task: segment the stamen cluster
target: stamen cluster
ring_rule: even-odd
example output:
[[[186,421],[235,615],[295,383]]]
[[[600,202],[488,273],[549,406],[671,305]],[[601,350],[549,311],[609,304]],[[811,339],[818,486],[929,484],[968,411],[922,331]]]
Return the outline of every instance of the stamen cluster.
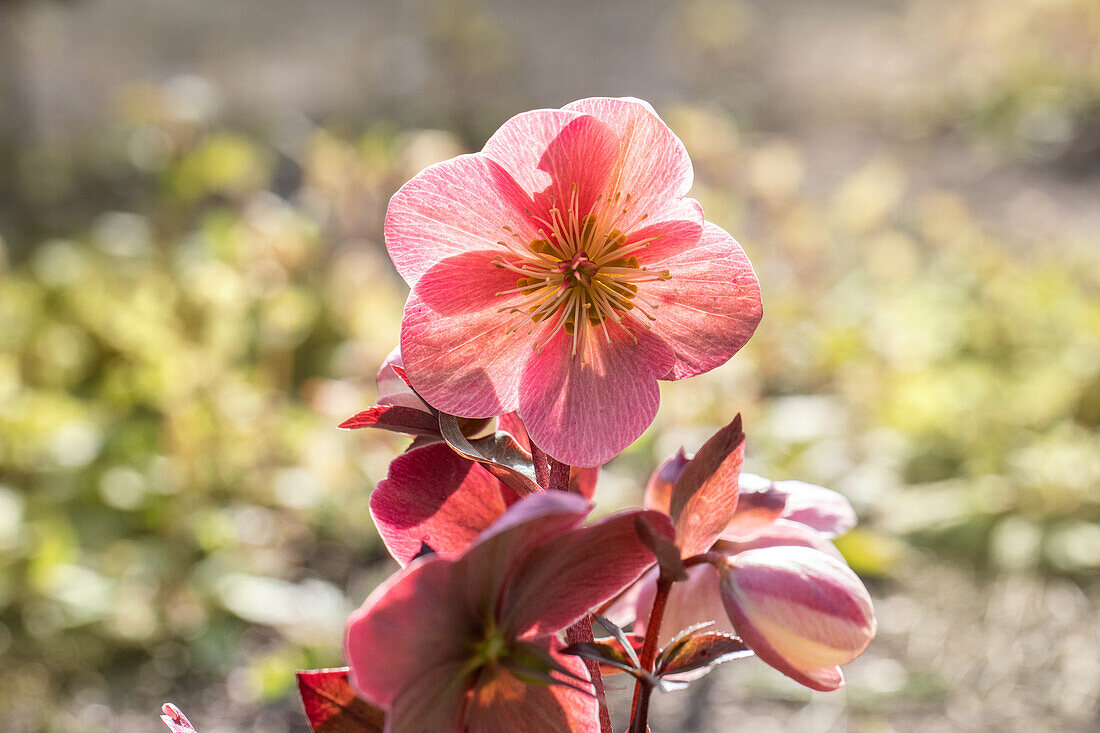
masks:
[[[633,241],[617,226],[631,208],[631,195],[618,192],[598,195],[592,211],[582,216],[579,206],[579,187],[573,183],[569,202],[564,213],[552,196],[547,218],[526,212],[538,225],[539,238],[528,242],[508,225],[503,227],[510,237],[497,243],[507,250],[493,261],[498,268],[510,270],[519,276],[514,289],[498,292],[498,297],[511,296],[514,302],[498,310],[518,315],[508,332],[514,333],[527,324],[529,334],[534,333],[539,323],[546,324],[533,345],[536,353],[561,330],[572,336],[571,356],[584,360],[590,329],[600,329],[607,342],[611,342],[608,321],[618,324],[637,342],[636,327],[650,328],[659,305],[639,294],[639,284],[670,279],[669,270],[651,271],[640,263],[637,255],[661,235],[652,235]]]

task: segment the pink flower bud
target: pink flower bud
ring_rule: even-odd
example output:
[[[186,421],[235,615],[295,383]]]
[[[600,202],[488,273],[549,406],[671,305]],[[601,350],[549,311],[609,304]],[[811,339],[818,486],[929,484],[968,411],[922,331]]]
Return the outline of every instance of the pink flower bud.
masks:
[[[691,461],[691,457],[685,454],[684,449],[680,448],[675,455],[665,460],[652,474],[646,487],[644,503],[645,508],[667,514],[669,513],[671,495],[677,480]]]
[[[395,347],[390,353],[382,364],[376,376],[376,382],[378,393],[377,404],[407,407],[426,412],[431,412],[428,407],[405,382],[392,367],[404,368],[399,347]]]
[[[819,690],[836,689],[844,683],[838,667],[854,659],[866,648],[875,635],[876,623],[869,594],[856,574],[841,561],[815,549],[789,546],[747,550],[731,557],[722,572],[721,592],[726,611],[738,632],[760,659],[804,685]]]

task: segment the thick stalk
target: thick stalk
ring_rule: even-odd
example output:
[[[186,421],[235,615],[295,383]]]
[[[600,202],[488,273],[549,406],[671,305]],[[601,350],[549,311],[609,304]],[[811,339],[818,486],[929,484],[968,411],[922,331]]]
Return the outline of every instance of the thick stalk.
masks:
[[[548,488],[550,473],[550,469],[549,458],[544,451],[532,442],[531,445],[531,452],[537,484],[544,489]]]
[[[606,701],[606,695],[599,662],[591,659],[583,659],[589,672],[599,708],[600,726],[601,733],[613,733],[612,724],[608,707]],[[592,631],[592,620],[590,614],[566,630],[566,636],[567,644],[590,642],[594,639]]]
[[[658,580],[653,606],[646,628],[646,634],[640,661],[641,668],[650,672],[654,671],[654,663],[658,649],[660,629],[673,580],[661,573]],[[650,698],[653,686],[648,680],[638,679],[636,682],[632,706],[631,733],[646,733]]]
[[[601,733],[613,733],[610,715],[606,700],[606,695],[599,664],[596,660],[583,659],[591,678],[599,709]],[[549,456],[549,469],[548,490],[569,491],[570,466]],[[593,642],[591,615],[588,615],[566,630],[567,644]]]
[[[570,491],[570,466],[550,457],[549,462],[549,474],[548,489],[553,490]]]

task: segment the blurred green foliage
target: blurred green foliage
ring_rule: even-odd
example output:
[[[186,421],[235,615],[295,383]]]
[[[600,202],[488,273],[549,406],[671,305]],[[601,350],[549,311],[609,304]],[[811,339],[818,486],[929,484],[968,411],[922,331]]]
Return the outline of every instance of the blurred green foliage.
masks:
[[[315,127],[292,152],[266,134],[195,113],[178,87],[135,85],[122,90],[94,155],[64,163],[37,150],[0,174],[31,214],[46,178],[99,202],[88,186],[111,182],[110,210],[86,217],[65,236],[0,246],[0,653],[0,729],[113,731],[119,724],[105,710],[136,700],[139,708],[189,689],[203,707],[256,709],[287,694],[295,667],[336,665],[344,617],[389,570],[368,515],[369,490],[404,442],[387,436],[339,433],[334,425],[373,400],[373,373],[396,340],[405,290],[380,245],[387,196],[421,168],[477,144],[446,131]],[[779,478],[798,477],[837,488],[852,498],[865,520],[840,546],[860,573],[889,579],[913,547],[979,567],[1054,572],[1085,580],[1100,566],[1100,248],[1068,227],[1035,242],[982,217],[965,195],[928,185],[917,163],[882,145],[825,193],[808,184],[808,145],[792,134],[761,136],[712,103],[661,109],[693,155],[697,195],[711,219],[738,235],[757,268],[764,290],[765,320],[750,345],[728,365],[697,379],[665,385],[659,420],[640,442],[605,472],[603,508],[637,500],[647,471],[682,443],[692,449],[737,410],[746,414],[750,469]],[[880,113],[929,130],[952,128],[973,151],[997,150],[1011,165],[1026,166],[1039,146],[1077,171],[1100,147],[1100,7],[1084,0],[948,3],[914,2],[905,29],[935,18],[947,30],[911,73],[923,86]],[[717,17],[751,30],[750,5],[693,3],[682,28],[698,39],[689,63],[705,63],[708,47],[738,34],[698,20]]]

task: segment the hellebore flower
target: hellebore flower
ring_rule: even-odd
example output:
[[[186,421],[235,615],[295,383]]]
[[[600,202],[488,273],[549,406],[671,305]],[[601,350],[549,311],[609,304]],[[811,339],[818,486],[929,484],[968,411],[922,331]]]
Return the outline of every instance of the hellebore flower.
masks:
[[[637,536],[636,523],[644,520],[659,534],[671,535],[668,519],[657,513],[638,510],[616,514],[589,526],[579,526],[591,507],[583,497],[565,492],[540,492],[519,501],[454,560],[430,555],[416,559],[380,586],[347,621],[344,653],[350,668],[349,681],[360,696],[387,709],[387,730],[397,733],[461,730],[474,733],[504,730],[599,731],[598,711],[584,663],[579,658],[563,654],[556,634],[585,616],[590,609],[617,594],[654,561],[652,553]],[[538,678],[571,684],[539,684]]]
[[[851,506],[839,493],[800,481],[772,481],[753,474],[739,474],[727,470],[721,478],[737,486],[738,498],[723,530],[700,534],[690,548],[684,546],[683,557],[707,550],[724,561],[688,567],[688,578],[671,586],[658,637],[663,645],[681,629],[706,621],[712,624],[709,630],[736,634],[765,662],[802,684],[818,690],[834,690],[844,683],[839,667],[859,655],[875,635],[875,621],[870,598],[857,576],[847,566],[829,539],[850,530],[857,520]],[[675,514],[678,494],[684,491],[682,480],[698,457],[704,455],[714,438],[692,459],[681,451],[657,468],[646,487],[645,508]],[[633,595],[637,622],[634,633],[644,633],[656,592],[657,576],[653,571],[640,581]],[[704,494],[723,496],[716,486]],[[680,545],[682,520],[675,521]]]
[[[684,197],[693,182],[692,166],[683,145],[646,102],[632,99],[584,99],[557,110],[523,112],[505,123],[478,153],[458,157],[426,168],[392,196],[385,223],[386,245],[397,269],[412,288],[402,322],[401,347],[410,380],[428,403],[451,414],[480,419],[518,410],[535,443],[556,459],[572,465],[595,466],[607,461],[639,436],[652,421],[659,402],[658,380],[682,379],[713,369],[731,358],[751,336],[761,316],[759,285],[742,247],[723,229],[704,221],[699,203]]]

